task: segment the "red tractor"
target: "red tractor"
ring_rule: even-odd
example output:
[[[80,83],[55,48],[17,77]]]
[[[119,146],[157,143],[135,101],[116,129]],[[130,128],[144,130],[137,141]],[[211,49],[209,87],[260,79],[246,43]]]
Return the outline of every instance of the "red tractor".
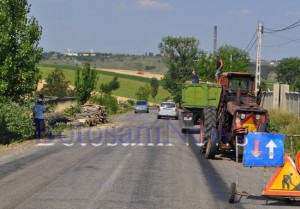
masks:
[[[214,158],[217,153],[227,150],[236,150],[236,141],[240,144],[244,143],[244,135],[248,132],[269,132],[269,122],[268,111],[260,106],[262,94],[260,90],[255,96],[255,76],[249,73],[235,72],[226,72],[222,74],[220,81],[221,84],[210,83],[188,84],[183,84],[182,97],[184,111],[182,112],[183,124],[196,125],[200,123],[200,134],[204,143],[201,149],[205,154],[205,158]]]

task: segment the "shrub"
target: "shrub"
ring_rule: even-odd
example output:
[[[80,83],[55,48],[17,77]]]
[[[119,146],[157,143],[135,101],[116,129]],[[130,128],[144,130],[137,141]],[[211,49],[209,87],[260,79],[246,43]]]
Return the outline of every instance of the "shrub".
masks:
[[[76,104],[78,105],[72,106],[71,107],[66,109],[63,111],[65,113],[63,114],[69,117],[75,117],[76,114],[80,112],[81,108],[81,105],[80,105]]]
[[[135,105],[135,101],[131,99],[130,99],[128,100],[127,101],[127,102],[131,107]]]
[[[63,132],[64,129],[72,128],[72,126],[66,125],[68,124],[63,122],[60,122],[56,123],[53,129],[53,134],[56,135],[61,134],[59,133]]]
[[[270,119],[270,130],[271,132],[287,134],[299,134],[299,131],[297,127],[297,123],[298,125],[300,121],[300,119],[289,113],[280,111],[278,110],[271,110],[269,111]]]
[[[1,126],[0,139],[1,139],[0,143],[3,144],[9,144],[19,140],[25,140],[33,137],[34,133],[34,123],[32,113],[32,104],[28,103],[25,103],[21,105],[17,103],[11,101],[7,101],[4,103],[0,103],[0,116],[1,122],[0,120]]]
[[[48,96],[55,96],[62,97],[67,96],[69,91],[70,87],[69,88],[70,81],[65,81],[65,76],[63,73],[62,69],[58,68],[55,68],[48,76],[46,79],[46,85],[45,83],[41,91],[44,94]]]
[[[109,95],[98,95],[96,96],[92,96],[89,101],[89,102],[100,105],[105,106],[106,106],[106,108],[107,112],[112,114],[116,114],[119,109],[118,99],[117,101],[116,97]]]
[[[119,104],[119,108],[120,106],[119,112],[122,113],[130,111],[134,110],[133,109],[133,107],[135,102],[132,100],[128,100],[126,101],[120,101]]]
[[[271,132],[279,133],[287,135],[299,135],[299,125],[300,119],[295,116],[291,114],[286,112],[282,112],[278,110],[271,110],[270,112],[269,110],[270,118],[270,128]],[[300,149],[300,140],[294,140],[290,136],[286,136],[288,137],[285,137],[285,151],[291,153],[296,153],[294,152]],[[293,140],[293,141],[293,147],[291,147],[291,141],[289,140]]]

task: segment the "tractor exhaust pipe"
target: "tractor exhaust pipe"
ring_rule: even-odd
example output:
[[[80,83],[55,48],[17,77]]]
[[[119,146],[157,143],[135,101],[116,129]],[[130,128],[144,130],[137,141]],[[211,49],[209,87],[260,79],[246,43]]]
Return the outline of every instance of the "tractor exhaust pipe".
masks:
[[[240,86],[241,84],[240,81],[237,87],[236,96],[236,101],[239,106],[241,102],[241,87]]]

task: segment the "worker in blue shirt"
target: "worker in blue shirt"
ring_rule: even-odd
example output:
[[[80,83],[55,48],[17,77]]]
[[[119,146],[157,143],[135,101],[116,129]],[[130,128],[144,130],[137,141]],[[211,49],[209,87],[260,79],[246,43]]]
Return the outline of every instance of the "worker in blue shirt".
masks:
[[[198,76],[196,71],[194,69],[192,72],[193,77],[192,82],[193,83],[199,83],[199,76]]]

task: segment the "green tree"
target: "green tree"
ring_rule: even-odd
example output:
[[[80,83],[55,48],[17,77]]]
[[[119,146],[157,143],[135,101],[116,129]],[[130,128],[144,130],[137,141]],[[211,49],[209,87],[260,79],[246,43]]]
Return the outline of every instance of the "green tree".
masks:
[[[185,37],[173,37],[169,36],[162,39],[158,46],[160,52],[164,58],[164,62],[168,68],[168,70],[162,80],[162,84],[164,88],[170,92],[174,98],[174,102],[180,102],[181,98],[181,84],[186,81],[191,79],[192,70],[194,70],[196,66],[196,60],[198,60],[199,51],[198,47],[200,42],[195,38]]]
[[[69,86],[70,82],[69,81],[65,81],[65,77],[61,68],[56,68],[47,76],[46,80],[46,84],[43,87],[41,91],[44,94],[48,96],[52,96],[63,97],[68,95],[69,90]]]
[[[266,91],[267,89],[267,85],[266,81],[262,80],[260,83],[260,87],[262,91]]]
[[[98,79],[97,73],[95,69],[94,70],[92,69],[91,68],[89,63],[84,63],[83,68],[79,68],[76,72],[75,86],[75,90],[77,93],[79,102],[82,104],[83,104],[88,101],[89,97],[90,99],[91,93],[94,89],[95,90]]]
[[[142,86],[139,88],[137,93],[136,94],[138,100],[148,100],[150,94],[150,90],[151,88],[149,84],[145,84],[147,85]]]
[[[30,11],[30,6],[27,2],[27,0],[1,0],[0,13],[0,20],[1,24],[0,29],[0,46],[1,50],[0,57],[0,95],[12,98],[13,101],[23,101],[24,97],[36,90],[38,82],[40,78],[39,69],[34,65],[39,62],[42,56],[42,48],[38,47],[42,32],[42,28],[38,25],[38,21],[33,17],[28,18],[27,16]]]
[[[249,70],[250,63],[250,59],[248,53],[245,51],[229,45],[224,45],[220,47],[218,52],[223,61],[223,72],[248,72]],[[199,58],[196,67],[198,70],[199,77],[204,81],[214,81],[215,77],[216,65],[216,59],[215,55],[202,52],[200,52]]]
[[[157,78],[153,77],[152,79],[151,77],[150,84],[150,88],[151,86],[150,92],[153,99],[155,102],[155,98],[157,95],[159,86],[159,82]]]
[[[100,90],[105,94],[111,95],[111,92],[118,89],[120,86],[120,81],[119,83],[118,78],[119,77],[115,76],[112,81],[106,84],[101,84],[100,86]]]
[[[197,63],[196,65],[196,69],[198,73],[199,78],[203,81],[214,81],[215,77],[216,62],[215,59],[212,54],[208,53],[200,52],[199,58]]]
[[[280,82],[290,85],[292,90],[299,90],[300,88],[300,58],[294,57],[292,58],[288,58],[282,59],[278,65],[276,66],[275,70],[277,77],[277,81]]]
[[[223,67],[223,72],[249,72],[250,60],[249,54],[244,50],[239,49],[239,48],[228,45],[224,45],[219,48],[219,53],[223,61],[224,66]]]

